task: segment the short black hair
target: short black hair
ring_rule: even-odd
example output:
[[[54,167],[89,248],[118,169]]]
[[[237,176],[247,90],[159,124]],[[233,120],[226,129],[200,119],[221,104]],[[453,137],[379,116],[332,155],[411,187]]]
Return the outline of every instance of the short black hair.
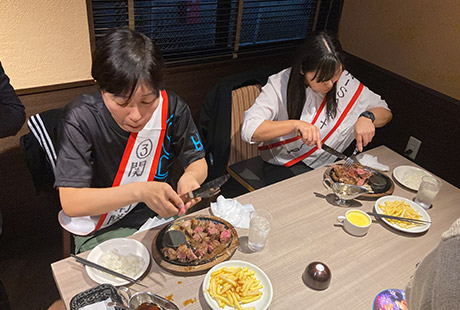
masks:
[[[92,75],[101,91],[105,91],[113,94],[117,96],[121,95],[131,97],[137,85],[140,81],[145,82],[155,90],[158,91],[163,88],[164,64],[163,58],[159,49],[153,41],[143,34],[131,30],[123,29],[112,30],[99,40],[98,39],[96,49],[93,55],[92,70]]]

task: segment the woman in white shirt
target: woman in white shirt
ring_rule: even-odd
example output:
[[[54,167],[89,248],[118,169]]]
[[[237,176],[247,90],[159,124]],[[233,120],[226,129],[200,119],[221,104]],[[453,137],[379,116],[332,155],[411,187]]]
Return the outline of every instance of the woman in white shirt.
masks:
[[[320,149],[323,142],[340,151],[344,151],[355,138],[359,152],[371,141],[375,133],[375,128],[382,127],[391,120],[392,114],[384,100],[364,86],[344,68],[343,53],[339,41],[327,34],[321,33],[307,39],[292,67],[271,76],[253,106],[246,111],[242,129],[242,137],[246,142],[259,144],[259,152],[264,160],[272,164],[290,166],[302,161],[313,169],[332,162],[337,158]]]

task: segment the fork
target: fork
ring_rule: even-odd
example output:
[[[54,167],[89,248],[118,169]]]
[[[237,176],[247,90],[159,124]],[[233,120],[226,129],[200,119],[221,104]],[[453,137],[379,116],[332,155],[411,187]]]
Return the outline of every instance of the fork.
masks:
[[[346,168],[350,168],[353,163],[354,163],[356,154],[358,153],[358,149],[356,148],[355,148],[351,156],[348,157],[345,162],[344,165]]]

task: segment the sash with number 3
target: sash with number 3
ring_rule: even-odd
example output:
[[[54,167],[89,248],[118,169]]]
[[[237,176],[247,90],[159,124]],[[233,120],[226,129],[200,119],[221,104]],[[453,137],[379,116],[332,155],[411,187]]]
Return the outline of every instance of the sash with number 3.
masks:
[[[150,120],[140,132],[130,134],[123,156],[112,186],[113,187],[136,182],[153,181],[157,170],[166,129],[168,102],[166,91],[162,90],[160,94],[160,101]],[[137,202],[99,216],[68,217],[61,209],[58,218],[62,227],[74,234],[84,236],[111,225],[126,216],[137,204]]]

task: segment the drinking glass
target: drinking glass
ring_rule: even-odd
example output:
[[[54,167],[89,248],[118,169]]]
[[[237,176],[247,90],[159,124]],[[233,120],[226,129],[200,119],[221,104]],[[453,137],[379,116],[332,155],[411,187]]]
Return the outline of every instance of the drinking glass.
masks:
[[[440,180],[434,177],[430,176],[424,176],[418,190],[417,194],[415,198],[415,202],[422,206],[425,209],[429,209],[433,202],[440,189],[442,184]]]
[[[250,218],[249,233],[248,242],[248,246],[251,250],[256,252],[262,250],[265,246],[270,229],[270,225],[272,218],[271,214],[267,211],[263,210],[258,210],[260,211],[255,211],[251,213]]]

